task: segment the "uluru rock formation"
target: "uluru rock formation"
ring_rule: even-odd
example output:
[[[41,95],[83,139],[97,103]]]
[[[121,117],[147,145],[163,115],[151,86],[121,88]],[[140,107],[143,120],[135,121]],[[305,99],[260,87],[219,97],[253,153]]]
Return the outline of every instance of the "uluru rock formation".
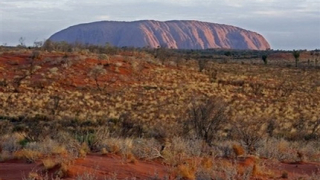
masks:
[[[129,46],[138,47],[150,47],[155,48],[160,46],[164,46],[169,48],[184,49],[201,49],[216,48],[239,49],[265,50],[270,48],[270,45],[264,37],[258,33],[233,26],[220,24],[196,21],[177,21],[179,20],[160,22],[162,21],[145,20],[140,21],[128,22],[104,21],[75,25],[54,34],[49,39],[55,42],[64,41],[71,43],[79,42],[84,44],[103,45],[107,43],[119,47]]]

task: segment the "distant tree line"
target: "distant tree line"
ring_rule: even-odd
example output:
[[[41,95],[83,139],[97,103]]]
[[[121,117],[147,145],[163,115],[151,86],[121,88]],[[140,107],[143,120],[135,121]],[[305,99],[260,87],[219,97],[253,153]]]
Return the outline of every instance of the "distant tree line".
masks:
[[[85,44],[78,42],[72,43],[68,43],[64,41],[58,42],[51,41],[50,39],[45,41],[35,41],[32,47],[27,47],[25,44],[25,38],[20,36],[19,41],[17,48],[25,48],[32,49],[43,50],[51,52],[53,51],[66,52],[78,52],[84,50],[93,53],[112,55],[117,54],[124,51],[133,52],[137,51],[140,52],[145,52],[151,55],[155,58],[160,60],[163,63],[168,60],[180,59],[187,60],[193,59],[195,60],[204,61],[215,60],[225,62],[232,60],[236,61],[239,60],[252,60],[261,59],[265,65],[269,64],[268,60],[271,54],[282,53],[291,53],[295,61],[295,67],[299,67],[300,54],[308,50],[295,50],[291,51],[287,50],[275,50],[271,49],[262,51],[263,50],[243,50],[223,49],[219,48],[215,49],[177,49],[169,48],[164,45],[153,48],[147,46],[142,48],[123,46],[125,47],[117,47],[107,42],[103,45],[99,45]],[[314,62],[314,66],[317,67],[319,54],[320,54],[320,49],[316,49],[309,52],[313,60],[314,61],[308,60],[308,65],[310,68],[311,62]],[[0,47],[5,48],[1,46]]]

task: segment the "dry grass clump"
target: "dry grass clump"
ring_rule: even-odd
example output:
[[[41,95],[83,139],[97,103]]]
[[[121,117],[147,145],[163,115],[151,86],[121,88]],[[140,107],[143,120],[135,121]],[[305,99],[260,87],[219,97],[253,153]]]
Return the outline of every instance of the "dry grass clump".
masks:
[[[0,146],[2,150],[0,154],[1,159],[4,160],[10,158],[10,157],[18,159],[23,159],[29,162],[33,162],[38,159],[44,157],[51,157],[49,156],[58,157],[68,157],[72,158],[79,157],[83,157],[91,150],[85,143],[81,144],[67,133],[59,132],[52,137],[54,138],[48,138],[41,139],[37,141],[32,141],[28,139],[25,134],[15,133],[11,135],[5,135],[1,136]]]
[[[136,139],[134,139],[133,142],[132,152],[137,158],[141,159],[150,160],[162,157],[161,152],[161,146],[159,142],[154,139],[150,139],[138,138]]]
[[[65,148],[70,156],[74,157],[78,157],[79,155],[79,150],[81,149],[81,145],[79,141],[72,136],[71,134],[64,131],[60,131],[54,136],[54,140]]]
[[[251,177],[256,177],[262,174],[260,164],[256,162],[251,162],[251,159],[246,158],[244,161],[240,161],[238,162],[236,161],[232,163],[228,161],[220,162],[214,167],[215,171],[212,173],[217,177],[225,177],[221,179],[240,179],[249,180],[253,178]]]
[[[249,157],[245,157],[240,160],[239,161],[237,169],[238,170],[238,174],[248,177],[258,175],[260,166],[259,165],[259,158],[257,157],[251,156],[247,156]],[[244,179],[246,179],[245,177]]]
[[[161,153],[163,158],[165,162],[171,165],[177,165],[181,163],[186,159],[189,157],[200,157],[202,154],[202,149],[203,141],[198,139],[186,139],[179,137],[174,137],[171,142],[166,145],[164,149]]]
[[[0,153],[0,162],[1,162],[12,159],[13,158],[12,153],[11,153],[8,151],[3,151],[1,152]]]
[[[236,155],[237,156],[241,156],[245,154],[245,149],[240,145],[236,144],[235,143],[232,147],[233,150]]]
[[[318,148],[315,144],[317,142],[311,142],[307,143],[300,141],[302,142],[294,142],[288,141],[284,139],[280,139],[268,138],[269,139],[264,139],[260,142],[260,146],[257,150],[258,154],[262,157],[265,157],[269,159],[275,159],[281,161],[291,162],[302,161],[306,160],[317,161],[318,159],[316,158],[319,153],[319,145]]]
[[[125,161],[129,163],[136,164],[137,163],[137,159],[135,157],[132,153],[129,153],[124,155],[125,159]]]
[[[192,157],[200,156],[202,152],[202,148],[204,144],[205,144],[203,140],[195,138],[185,139],[181,137],[174,137],[172,140],[171,147],[173,151],[178,153],[183,152]]]
[[[53,175],[50,176],[48,172],[30,171],[32,172],[29,172],[27,176],[22,177],[22,180],[62,180],[63,178],[64,177],[60,177],[59,174]]]
[[[43,155],[43,154],[38,151],[36,151],[28,149],[22,149],[17,151],[16,150],[13,154],[13,157],[17,159],[21,159],[25,160],[30,163],[34,162],[44,156]]]
[[[101,148],[100,153],[103,155],[110,154],[108,153],[119,155],[121,156],[124,162],[127,162],[135,164],[137,161],[136,157],[139,159],[151,160],[157,158],[161,157],[160,150],[160,145],[153,139],[128,138],[115,138],[109,137],[100,142],[99,147]]]
[[[71,162],[72,164],[72,161],[68,160],[64,161],[61,161],[61,163],[59,163],[60,167],[56,172],[57,176],[60,177],[68,177],[72,176],[69,174],[71,174],[69,168]]]
[[[110,154],[108,153],[119,155],[121,156],[124,163],[130,163],[135,164],[137,161],[136,156],[141,159],[143,159],[141,158],[148,159],[147,158],[146,154],[142,154],[143,148],[135,144],[135,139],[127,138],[121,139],[123,138],[112,138],[110,137],[100,142],[99,147],[101,148],[100,153],[103,155]],[[139,152],[138,150],[139,147]]]
[[[215,142],[212,148],[212,154],[218,157],[229,158],[235,158],[236,156],[234,151],[232,147],[232,146],[238,142],[227,140],[224,141],[219,141]]]
[[[42,167],[43,165],[43,170],[46,172],[51,172],[57,178],[65,178],[70,177],[72,176],[69,168],[72,163],[74,163],[74,158],[72,157],[66,156],[68,157],[48,157],[41,159]]]
[[[201,160],[201,167],[203,167],[203,168],[208,170],[213,168],[213,164],[214,166],[213,162],[213,158],[211,157],[210,157],[206,156],[208,157],[203,157]]]
[[[90,148],[87,143],[83,142],[81,145],[80,149],[79,150],[79,157],[83,158],[87,156],[86,155],[90,152]]]
[[[127,154],[131,152],[132,146],[132,141],[134,140],[127,138],[124,139],[120,138],[114,138],[110,137],[105,139],[99,143],[99,146],[101,150],[104,149],[108,152],[110,153],[117,154]]]
[[[53,158],[44,158],[46,159],[42,159],[41,161],[43,165],[46,170],[49,170],[55,167],[60,162],[57,162],[57,160]]]
[[[106,148],[102,148],[100,152],[102,155],[107,155],[109,153]]]
[[[84,172],[80,174],[78,174],[75,178],[75,180],[98,180],[98,178],[94,173],[88,172]]]
[[[0,136],[0,146],[3,152],[4,151],[13,152],[18,150],[22,148],[22,144],[21,146],[20,142],[25,139],[25,134],[18,133],[14,133],[12,134],[8,134]]]
[[[178,165],[178,166],[175,171],[177,179],[184,179],[191,180],[195,180],[196,176],[196,167],[192,165],[188,164],[181,164],[183,165]]]
[[[238,171],[236,166],[231,164],[232,163],[224,163],[221,167],[223,174],[224,174],[226,179],[236,179],[238,174]]]
[[[319,141],[313,141],[309,142],[301,142],[301,146],[299,146],[298,152],[302,153],[303,156],[301,160],[304,161],[314,161],[319,162],[320,160],[319,153],[320,149],[320,145]]]
[[[35,171],[33,171],[27,174],[29,175],[27,177],[23,177],[22,180],[39,180],[37,179],[46,180],[61,180],[61,178],[59,177],[50,177],[48,173],[43,173]]]
[[[64,144],[61,144],[56,141],[48,138],[38,142],[31,142],[26,144],[25,149],[28,149],[41,152],[42,154],[49,155],[64,155],[68,154],[68,152]]]

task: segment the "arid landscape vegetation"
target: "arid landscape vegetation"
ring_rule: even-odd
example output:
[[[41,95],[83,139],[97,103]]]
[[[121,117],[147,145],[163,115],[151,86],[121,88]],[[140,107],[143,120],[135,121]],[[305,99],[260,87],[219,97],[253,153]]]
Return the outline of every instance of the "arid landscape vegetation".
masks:
[[[316,180],[320,175],[320,78],[319,50],[282,51],[270,50],[263,51],[210,49],[206,50],[178,50],[159,47],[155,49],[105,46],[86,46],[78,44],[56,43],[48,41],[41,47],[8,47],[0,46],[0,180],[9,180],[22,179],[26,180],[65,179],[90,180],[143,179],[158,180],[162,179],[215,180],[226,179],[230,180],[241,179],[283,179]]]

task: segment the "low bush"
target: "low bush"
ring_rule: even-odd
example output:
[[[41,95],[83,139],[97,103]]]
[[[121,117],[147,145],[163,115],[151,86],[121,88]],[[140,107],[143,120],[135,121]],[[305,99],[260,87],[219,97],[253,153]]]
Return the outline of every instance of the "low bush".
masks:
[[[23,149],[16,151],[13,153],[13,157],[17,159],[21,159],[25,160],[29,163],[33,163],[34,162],[44,156],[43,155],[43,154],[38,151],[36,151],[28,149]]]

